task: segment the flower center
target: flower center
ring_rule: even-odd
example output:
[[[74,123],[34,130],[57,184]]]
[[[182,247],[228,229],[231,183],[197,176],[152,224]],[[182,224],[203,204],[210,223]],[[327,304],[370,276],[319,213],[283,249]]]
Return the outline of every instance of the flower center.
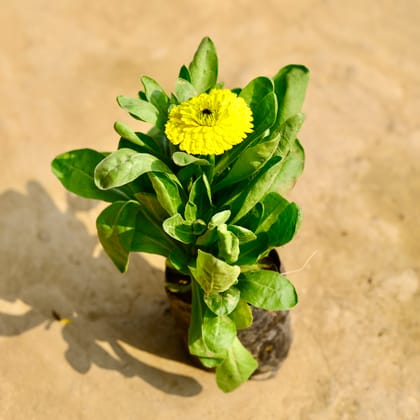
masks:
[[[203,108],[200,110],[199,119],[199,124],[205,126],[214,126],[216,122],[216,113],[210,109],[206,107],[207,108]]]

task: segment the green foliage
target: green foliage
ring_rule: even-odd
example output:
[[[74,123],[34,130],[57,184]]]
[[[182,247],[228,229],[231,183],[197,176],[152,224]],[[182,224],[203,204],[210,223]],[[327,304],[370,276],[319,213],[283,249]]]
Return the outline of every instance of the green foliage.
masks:
[[[97,220],[97,230],[99,239],[105,251],[120,271],[125,273],[128,263],[128,258],[136,227],[136,217],[139,210],[139,203],[131,201],[116,201],[102,211]]]
[[[240,290],[242,299],[255,306],[263,309],[272,310],[282,310],[289,309],[297,304],[297,295],[293,286],[285,277],[274,271],[262,270],[250,271],[242,273],[238,286]]]
[[[212,88],[217,83],[218,69],[218,60],[216,50],[214,45],[210,38],[205,37],[200,44],[189,67],[189,71],[192,85],[194,86],[198,94],[206,91]]]
[[[301,212],[298,206],[285,198],[303,171],[305,155],[297,136],[305,118],[301,111],[310,72],[302,65],[285,66],[272,78],[264,76],[253,79],[243,88],[233,89],[252,109],[254,129],[243,141],[219,156],[189,155],[167,140],[164,129],[171,108],[197,95],[224,86],[218,79],[218,60],[214,43],[208,38],[203,38],[189,66],[182,65],[172,93],[168,95],[157,81],[147,76],[140,77],[143,88],[135,99],[123,95],[117,98],[118,104],[134,118],[152,124],[148,133],[136,132],[125,123],[117,121],[113,126],[119,137],[117,150],[109,154],[87,149],[74,150],[57,156],[52,163],[52,170],[66,189],[83,197],[110,202],[97,218],[98,237],[105,251],[121,273],[127,270],[130,252],[146,252],[165,256],[168,266],[189,278],[191,283],[183,287],[192,290],[192,311],[189,332],[189,350],[207,367],[216,368],[216,382],[225,393],[233,390],[247,380],[258,364],[237,338],[237,330],[250,327],[253,321],[251,305],[268,310],[286,310],[297,304],[297,294],[289,280],[277,272],[264,269],[261,261],[273,248],[282,246],[294,238],[301,221]]]
[[[253,317],[252,313],[251,308],[248,303],[244,299],[240,299],[235,308],[230,314],[230,318],[234,321],[237,329],[245,329],[251,326],[253,321]]]
[[[240,267],[235,265],[233,266],[229,264],[209,253],[203,251],[199,249],[196,260],[196,266],[189,266],[190,270],[194,278],[206,294],[223,292],[227,290],[236,283],[240,272]]]
[[[52,171],[57,177],[66,189],[82,197],[101,200],[111,202],[123,199],[128,198],[120,189],[112,188],[107,191],[103,191],[97,187],[94,181],[94,171],[96,166],[105,158],[105,154],[89,149],[80,149],[64,153],[56,157],[52,162]]]
[[[232,345],[223,361],[216,369],[216,382],[220,389],[225,392],[230,392],[234,390],[249,378],[258,366],[257,363],[250,353],[241,343],[237,337],[235,337]]]

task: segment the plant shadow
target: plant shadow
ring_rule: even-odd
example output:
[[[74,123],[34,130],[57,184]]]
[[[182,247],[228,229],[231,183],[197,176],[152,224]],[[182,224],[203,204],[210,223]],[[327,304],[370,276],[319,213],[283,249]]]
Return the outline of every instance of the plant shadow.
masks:
[[[0,195],[0,263],[3,268],[0,283],[0,301],[13,304],[20,300],[28,311],[19,315],[0,312],[0,336],[12,336],[19,335],[43,324],[47,330],[53,322],[61,320],[63,337],[68,345],[65,355],[67,361],[77,372],[86,373],[94,365],[107,369],[115,370],[125,377],[137,376],[151,385],[167,393],[188,397],[201,393],[201,386],[194,378],[170,372],[143,362],[128,351],[130,347],[168,359],[184,363],[189,363],[177,333],[163,288],[164,274],[162,270],[151,265],[139,254],[130,256],[130,270],[123,276],[114,268],[108,258],[98,247],[96,232],[89,232],[82,220],[97,203],[68,194],[66,211],[60,211],[44,188],[37,182],[29,182],[25,193],[9,190]],[[68,324],[62,319],[71,319]]]

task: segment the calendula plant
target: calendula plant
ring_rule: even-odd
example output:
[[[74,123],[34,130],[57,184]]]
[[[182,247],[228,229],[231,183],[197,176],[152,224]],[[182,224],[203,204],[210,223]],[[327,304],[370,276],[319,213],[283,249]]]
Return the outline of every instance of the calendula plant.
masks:
[[[182,66],[172,94],[168,95],[156,81],[146,76],[141,78],[143,88],[135,98],[118,96],[117,103],[134,118],[152,124],[149,133],[136,132],[120,121],[113,126],[120,137],[117,150],[110,153],[86,149],[74,150],[57,156],[52,163],[53,172],[68,190],[86,198],[102,200],[111,203],[97,218],[98,237],[105,251],[121,272],[126,272],[130,252],[158,253],[166,258],[167,266],[189,278],[189,284],[168,286],[173,293],[189,287],[192,293],[192,311],[189,332],[189,350],[207,367],[215,368],[217,385],[224,391],[231,391],[247,380],[258,364],[237,337],[237,330],[252,325],[251,305],[271,311],[288,309],[297,304],[297,295],[291,282],[278,272],[267,270],[262,260],[273,248],[282,246],[291,240],[297,231],[301,218],[299,207],[282,196],[291,189],[304,167],[304,151],[296,136],[304,120],[301,110],[309,75],[308,70],[299,64],[283,67],[273,78],[257,76],[242,89],[228,89],[218,82],[218,60],[213,41],[204,37],[189,66]]]

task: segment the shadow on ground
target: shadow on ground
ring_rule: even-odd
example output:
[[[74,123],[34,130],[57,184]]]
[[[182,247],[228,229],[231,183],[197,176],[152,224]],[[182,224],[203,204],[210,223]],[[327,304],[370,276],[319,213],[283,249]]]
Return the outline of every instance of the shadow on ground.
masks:
[[[0,335],[7,336],[18,335],[43,324],[47,330],[57,317],[68,318],[73,321],[63,326],[62,334],[68,345],[65,356],[69,364],[78,372],[87,373],[93,364],[105,369],[115,370],[127,377],[138,376],[151,385],[167,393],[192,397],[201,391],[201,385],[193,378],[168,372],[157,367],[151,366],[132,356],[126,349],[130,346],[161,357],[187,363],[186,356],[176,332],[163,289],[163,272],[153,267],[138,254],[131,256],[129,273],[120,275],[101,250],[96,254],[98,243],[96,235],[87,231],[79,216],[94,206],[95,202],[68,195],[66,212],[60,211],[40,183],[30,182],[24,194],[10,190],[0,195],[0,262],[2,269],[0,284],[0,300],[7,303],[22,302],[26,312],[20,314],[0,312]]]

